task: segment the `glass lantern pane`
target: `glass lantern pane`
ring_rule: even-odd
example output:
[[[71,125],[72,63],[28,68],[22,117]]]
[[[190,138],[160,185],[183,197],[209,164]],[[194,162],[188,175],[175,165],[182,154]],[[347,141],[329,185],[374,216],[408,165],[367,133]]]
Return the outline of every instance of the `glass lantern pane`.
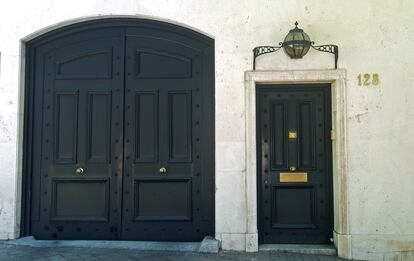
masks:
[[[296,44],[294,48],[295,50],[295,57],[293,58],[301,58],[301,53],[303,49],[303,46],[298,44],[297,45]]]
[[[286,46],[285,45],[284,50],[289,57],[293,58],[295,54],[294,53],[294,49],[290,46]]]
[[[304,40],[309,41],[310,43],[310,38],[304,31],[303,34]]]
[[[288,34],[288,36],[287,34],[284,40],[284,42],[291,41],[292,41],[293,34],[292,36],[292,34]]]

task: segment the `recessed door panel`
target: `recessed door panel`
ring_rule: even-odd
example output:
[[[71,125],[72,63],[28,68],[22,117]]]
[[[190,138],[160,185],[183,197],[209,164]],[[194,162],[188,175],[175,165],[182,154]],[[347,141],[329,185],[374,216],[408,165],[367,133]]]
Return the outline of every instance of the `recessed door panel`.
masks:
[[[110,163],[111,138],[110,140],[111,118],[111,92],[89,92],[88,95],[88,124],[87,157],[89,162],[100,163]]]
[[[102,50],[98,48],[84,49],[80,49],[76,46],[69,46],[66,53],[59,55],[56,60],[56,79],[83,79],[110,78],[112,73],[112,57],[113,59],[112,49]],[[84,43],[84,45],[93,45],[93,41],[89,43]]]
[[[314,123],[316,119],[314,115],[315,111],[313,101],[299,101],[297,106],[298,116],[298,120],[297,124],[298,128],[297,132],[298,134],[298,164],[301,169],[311,169],[315,168],[315,131],[316,127]]]
[[[135,131],[135,158],[136,162],[156,162],[158,158],[158,126],[159,122],[158,105],[158,91],[149,91],[143,92],[137,91],[135,94]]]
[[[287,103],[283,101],[279,101],[271,104],[270,109],[270,116],[272,120],[270,123],[270,130],[272,134],[270,135],[271,151],[271,163],[272,169],[279,169],[287,167],[287,155],[285,152],[287,149],[287,143],[285,137],[287,130],[286,114],[287,110]],[[266,142],[264,140],[263,142],[268,143],[267,139]]]
[[[53,180],[52,213],[53,213],[52,220],[62,220],[67,221],[71,220],[76,221],[108,221],[108,208],[109,206],[108,201],[109,193],[108,180],[88,180],[86,181],[81,179],[75,180]]]
[[[313,188],[304,186],[289,186],[281,187],[275,186],[272,191],[273,195],[272,199],[272,228],[301,228],[316,227],[313,221],[314,215],[314,200],[315,200]]]
[[[60,92],[56,93],[56,101],[55,132],[55,137],[54,144],[56,144],[55,149],[55,159],[57,163],[75,163],[77,158],[77,136],[78,114],[78,91],[72,92]],[[47,110],[50,110],[50,105],[48,105]],[[49,142],[49,138],[48,140],[44,142]]]
[[[331,126],[330,98],[330,85],[318,84],[316,85],[259,85],[257,95],[257,127],[258,191],[259,207],[258,212],[260,241],[264,243],[300,243],[313,244],[328,243],[332,235],[332,178],[331,155],[331,142],[328,134]]]
[[[168,95],[169,127],[169,162],[187,162],[191,161],[191,133],[192,135],[191,128],[191,108],[192,110],[191,101],[191,92],[189,91],[184,92],[169,92]]]
[[[156,220],[160,221],[165,220],[191,220],[191,184],[190,180],[172,180],[168,181],[156,180],[135,180],[135,220],[150,220],[154,221]]]
[[[191,78],[191,72],[192,66],[191,59],[182,54],[175,52],[165,50],[165,49],[161,51],[156,49],[142,48],[144,49],[136,48],[135,67],[135,72],[136,77],[143,78]]]

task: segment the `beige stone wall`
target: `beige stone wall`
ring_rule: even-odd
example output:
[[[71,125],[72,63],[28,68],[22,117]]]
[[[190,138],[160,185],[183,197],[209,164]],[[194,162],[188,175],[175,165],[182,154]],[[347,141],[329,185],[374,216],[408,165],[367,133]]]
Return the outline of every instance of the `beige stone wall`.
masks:
[[[414,54],[412,47],[414,40],[414,2],[409,0],[389,1],[372,0],[362,1],[317,0],[313,1],[299,0],[229,0],[225,1],[213,0],[126,0],[122,1],[108,0],[41,0],[33,1],[15,0],[2,3],[0,14],[0,227],[0,239],[16,238],[19,228],[20,191],[21,123],[22,88],[20,84],[21,42],[34,32],[68,20],[104,15],[121,15],[148,16],[190,26],[207,34],[215,39],[216,52],[216,237],[222,240],[223,249],[246,250],[247,213],[246,188],[246,133],[244,72],[252,68],[252,48],[258,45],[279,43],[296,20],[317,44],[334,43],[340,46],[339,67],[347,70],[347,134],[346,147],[348,154],[347,158],[349,235],[343,245],[349,245],[338,251],[343,255],[357,259],[388,260],[393,258],[414,259],[414,134]],[[311,51],[303,60],[291,60],[281,52],[259,58],[257,68],[275,70],[332,69],[334,59],[328,54]],[[361,73],[379,73],[380,83],[378,87],[359,87],[357,77]]]

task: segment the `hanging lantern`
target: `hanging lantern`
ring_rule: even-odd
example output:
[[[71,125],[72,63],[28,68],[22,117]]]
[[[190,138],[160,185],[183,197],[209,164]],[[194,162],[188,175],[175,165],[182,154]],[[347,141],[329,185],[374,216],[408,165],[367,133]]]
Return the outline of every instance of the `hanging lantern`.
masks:
[[[298,28],[298,22],[295,22],[295,27],[289,31],[285,38],[283,42],[279,43],[279,46],[258,46],[253,49],[253,71],[255,68],[256,62],[256,58],[261,55],[277,51],[282,48],[289,57],[293,59],[300,59],[304,57],[308,52],[311,47],[318,51],[326,52],[334,54],[335,60],[335,69],[337,68],[338,52],[338,45],[323,45],[315,46],[313,42],[311,41],[309,36],[305,33],[303,29]]]
[[[311,46],[311,42],[309,36],[301,29],[297,27],[299,23],[295,22],[295,28],[289,31],[289,32],[286,36],[282,44],[282,48],[283,47],[285,52],[290,58],[295,59],[299,59],[306,55],[309,50]]]

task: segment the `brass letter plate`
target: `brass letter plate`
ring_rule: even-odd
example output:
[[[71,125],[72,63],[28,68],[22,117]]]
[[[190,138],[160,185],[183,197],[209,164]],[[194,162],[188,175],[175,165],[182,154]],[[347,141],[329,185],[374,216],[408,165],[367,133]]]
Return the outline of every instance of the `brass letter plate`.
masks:
[[[280,182],[308,182],[308,173],[306,172],[281,172],[280,175]]]

